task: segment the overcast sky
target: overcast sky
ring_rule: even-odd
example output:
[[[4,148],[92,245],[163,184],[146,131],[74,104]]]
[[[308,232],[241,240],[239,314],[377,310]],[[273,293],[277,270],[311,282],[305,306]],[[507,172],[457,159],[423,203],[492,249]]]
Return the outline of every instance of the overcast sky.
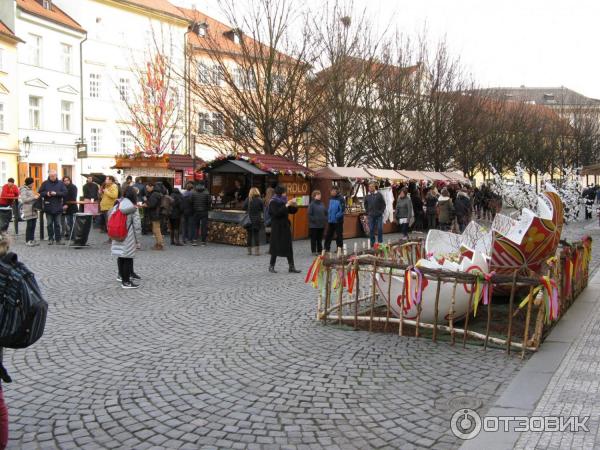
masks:
[[[591,97],[600,98],[600,27],[597,22],[600,15],[600,1],[596,0],[353,0],[357,10],[365,9],[374,22],[383,28],[387,26],[396,27],[405,33],[415,35],[426,26],[431,37],[437,39],[446,36],[451,52],[460,57],[464,66],[482,86],[524,86],[546,87],[563,85]],[[195,5],[200,10],[219,19],[223,19],[218,6],[218,0],[170,0],[183,6]],[[322,3],[318,0],[293,0],[317,8]],[[244,0],[235,0],[243,8]]]

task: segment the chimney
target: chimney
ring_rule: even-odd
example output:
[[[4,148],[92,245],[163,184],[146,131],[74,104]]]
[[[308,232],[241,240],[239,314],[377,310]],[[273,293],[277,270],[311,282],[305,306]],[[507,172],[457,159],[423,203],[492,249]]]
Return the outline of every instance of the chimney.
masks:
[[[15,32],[15,24],[16,4],[15,0],[2,0],[0,3],[0,19],[11,31]]]

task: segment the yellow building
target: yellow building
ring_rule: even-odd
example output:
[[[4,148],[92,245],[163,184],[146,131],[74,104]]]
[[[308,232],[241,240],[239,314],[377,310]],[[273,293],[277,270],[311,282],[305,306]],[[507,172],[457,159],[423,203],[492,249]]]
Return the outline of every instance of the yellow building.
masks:
[[[18,176],[18,162],[19,148],[18,143],[17,98],[17,45],[22,42],[7,25],[0,21],[0,185],[4,184],[11,177],[17,180]]]

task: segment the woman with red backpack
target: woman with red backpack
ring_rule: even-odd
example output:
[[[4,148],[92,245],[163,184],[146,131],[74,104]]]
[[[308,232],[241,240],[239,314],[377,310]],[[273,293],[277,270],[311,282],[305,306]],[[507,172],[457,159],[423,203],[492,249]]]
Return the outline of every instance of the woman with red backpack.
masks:
[[[137,236],[141,235],[141,222],[137,206],[137,196],[135,188],[128,186],[122,197],[109,213],[108,226],[109,237],[112,239],[111,254],[117,257],[118,273],[117,281],[121,281],[123,289],[134,289],[140,286],[133,281],[142,279],[135,272],[133,266],[133,262],[137,248],[138,241]]]

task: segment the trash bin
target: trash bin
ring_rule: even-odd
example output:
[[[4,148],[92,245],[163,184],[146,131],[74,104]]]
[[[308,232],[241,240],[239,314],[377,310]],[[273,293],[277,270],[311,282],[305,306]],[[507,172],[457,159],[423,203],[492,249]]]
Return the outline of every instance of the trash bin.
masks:
[[[82,247],[87,245],[87,243],[92,224],[92,220],[93,218],[92,214],[86,213],[75,213],[74,218],[73,229],[71,233],[71,246]]]
[[[12,218],[12,207],[8,206],[9,207],[0,207],[0,232],[6,232],[8,229],[10,222]]]

